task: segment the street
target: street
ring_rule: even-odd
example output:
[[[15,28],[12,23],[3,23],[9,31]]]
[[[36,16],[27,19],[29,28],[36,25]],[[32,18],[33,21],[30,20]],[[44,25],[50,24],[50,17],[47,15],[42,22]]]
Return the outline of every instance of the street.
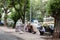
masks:
[[[38,34],[34,34],[26,32],[25,32],[22,34],[21,34],[17,32],[15,32],[15,29],[10,29],[6,27],[0,27],[0,40],[48,40],[44,38],[47,36],[42,36]],[[49,37],[48,35],[47,37]]]
[[[11,34],[5,32],[1,30],[0,31],[0,40],[24,40]]]

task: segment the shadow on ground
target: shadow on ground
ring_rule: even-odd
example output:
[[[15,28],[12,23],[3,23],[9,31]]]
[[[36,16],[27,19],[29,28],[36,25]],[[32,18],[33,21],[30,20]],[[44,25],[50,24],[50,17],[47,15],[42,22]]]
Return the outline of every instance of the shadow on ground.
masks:
[[[50,36],[46,35],[48,36],[44,35],[40,37],[43,39],[48,40],[52,40],[52,36]]]
[[[49,40],[60,40],[60,39],[55,39],[51,36],[41,36],[42,39]]]

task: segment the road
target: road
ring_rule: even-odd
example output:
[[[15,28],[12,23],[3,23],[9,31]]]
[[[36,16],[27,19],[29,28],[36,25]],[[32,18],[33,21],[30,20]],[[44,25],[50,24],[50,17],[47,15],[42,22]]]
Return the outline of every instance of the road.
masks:
[[[15,36],[11,34],[5,32],[1,30],[0,31],[0,40],[23,40],[23,39]]]
[[[42,36],[38,34],[34,34],[26,32],[25,32],[22,34],[18,33],[20,32],[15,32],[15,29],[11,29],[6,27],[0,27],[0,40],[48,40],[46,38],[50,37],[48,36]],[[51,38],[50,40],[52,40]]]

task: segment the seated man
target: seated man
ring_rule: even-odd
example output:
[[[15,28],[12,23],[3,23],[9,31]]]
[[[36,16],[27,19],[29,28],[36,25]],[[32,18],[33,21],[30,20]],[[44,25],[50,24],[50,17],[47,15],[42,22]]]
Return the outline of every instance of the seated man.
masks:
[[[43,35],[45,31],[45,28],[44,27],[40,27],[40,31],[39,29],[40,35]]]
[[[15,28],[15,31],[20,33],[24,33],[24,25],[20,22],[18,23],[17,24]]]
[[[35,34],[36,33],[33,28],[33,26],[29,23],[26,28],[27,29],[29,33],[31,33]]]
[[[52,25],[49,26],[51,35],[53,35],[54,30],[54,26],[50,26]]]

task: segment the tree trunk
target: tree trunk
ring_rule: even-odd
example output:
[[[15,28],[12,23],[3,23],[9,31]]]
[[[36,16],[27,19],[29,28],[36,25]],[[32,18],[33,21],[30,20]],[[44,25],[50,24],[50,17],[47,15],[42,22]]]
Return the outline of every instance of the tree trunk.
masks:
[[[15,28],[16,24],[16,22],[14,22],[13,28]]]
[[[55,20],[55,25],[54,23],[55,27],[54,36],[55,38],[59,38],[60,36],[59,32],[60,34],[60,18],[58,17],[56,17]]]
[[[23,14],[22,21],[23,25],[25,22],[25,18],[26,10],[26,6],[27,0],[25,0],[24,8],[23,12],[24,10]]]
[[[7,26],[7,17],[6,19],[7,14],[5,14],[4,19],[4,26]]]
[[[0,13],[0,23],[1,23],[1,17],[2,17]],[[1,24],[0,24],[0,25],[1,25]]]
[[[25,16],[22,20],[23,25],[25,22]]]
[[[8,11],[7,7],[5,10],[4,8],[5,13],[4,20],[4,26],[7,26],[7,9]]]

